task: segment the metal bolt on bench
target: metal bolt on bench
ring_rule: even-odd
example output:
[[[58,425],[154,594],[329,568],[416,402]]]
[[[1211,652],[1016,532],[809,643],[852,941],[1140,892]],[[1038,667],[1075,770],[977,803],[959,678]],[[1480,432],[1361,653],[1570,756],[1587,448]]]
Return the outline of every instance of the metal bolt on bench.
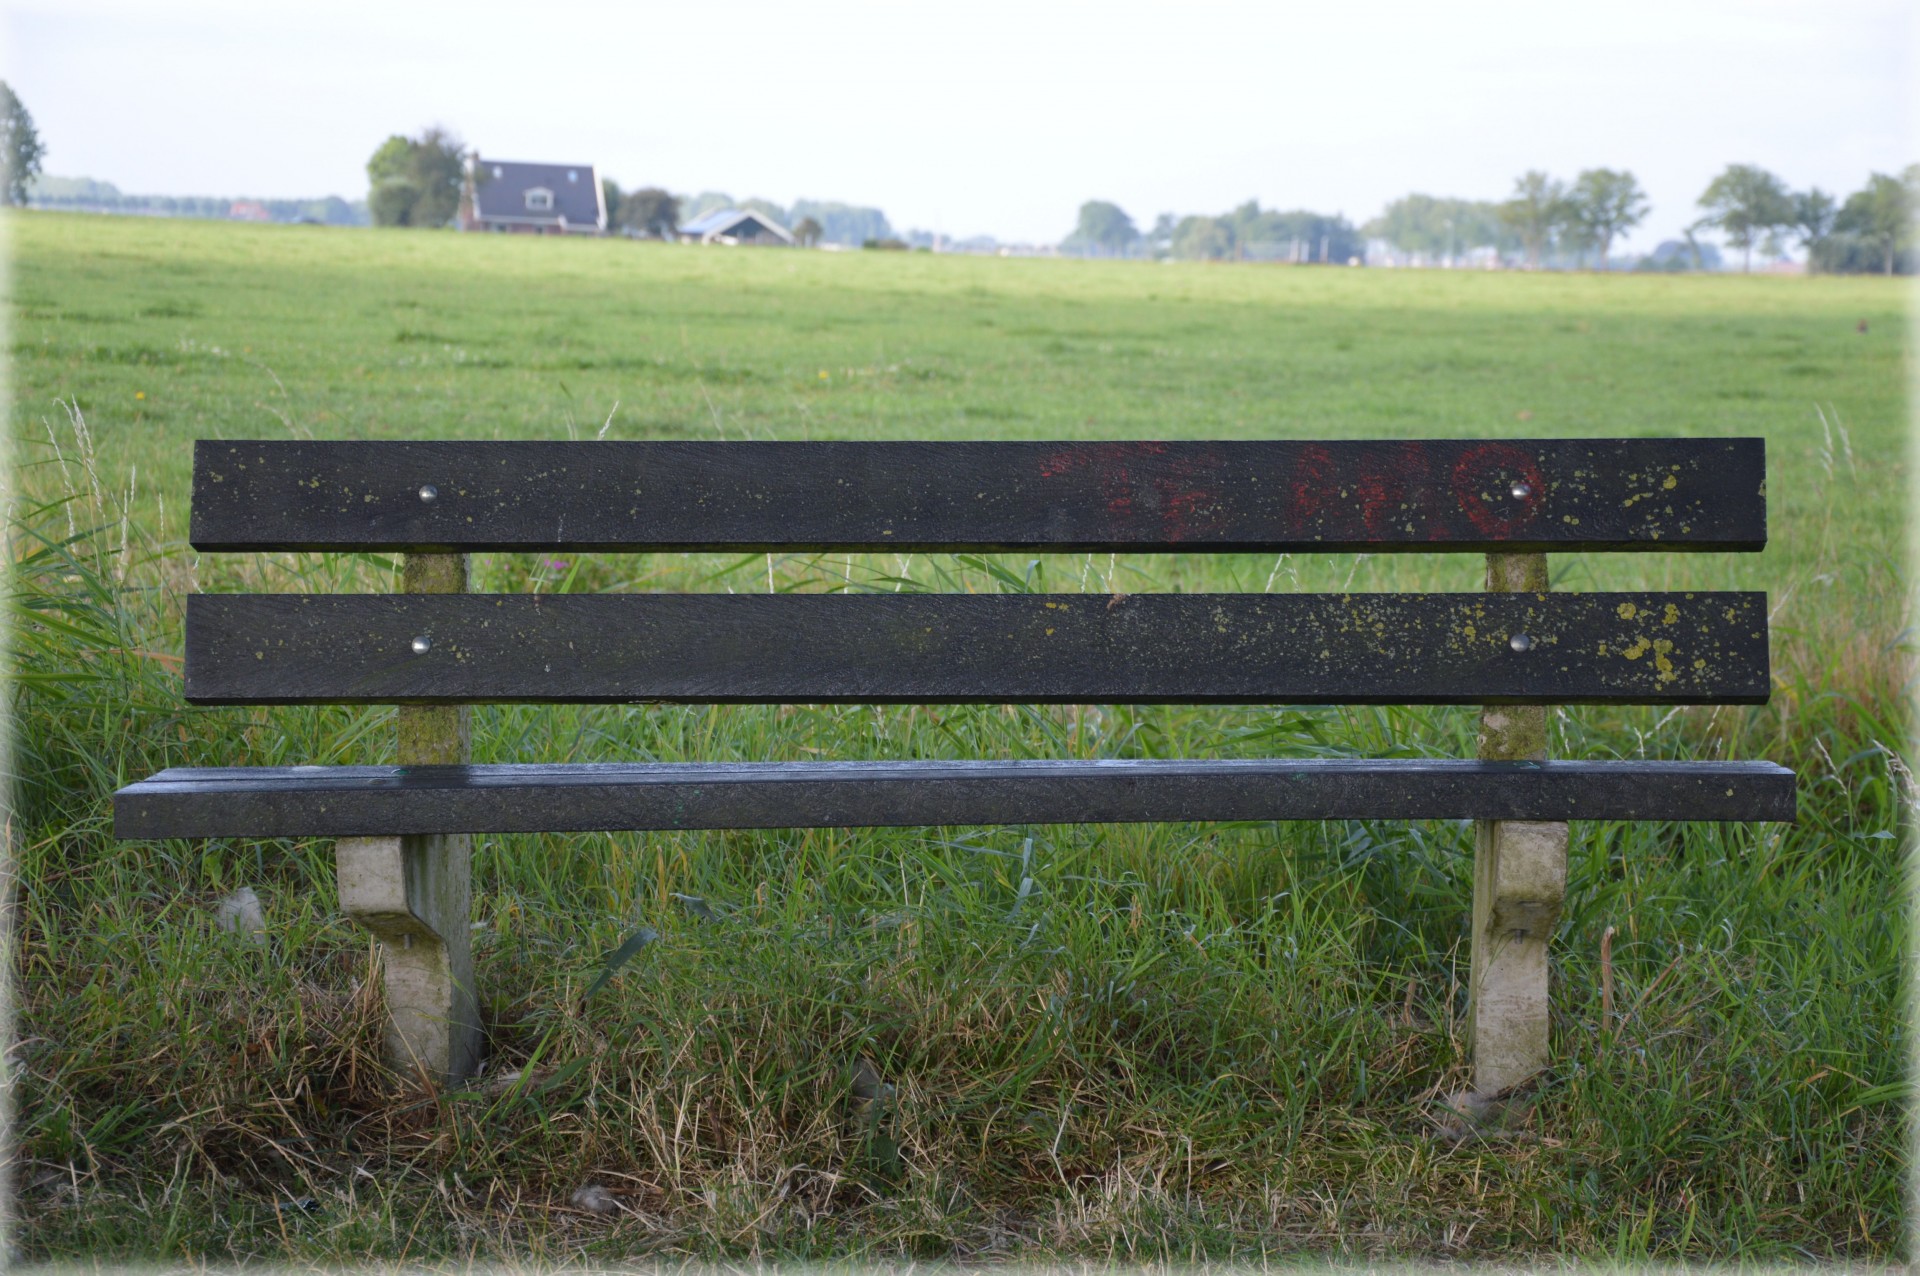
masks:
[[[1568,820],[1792,821],[1795,777],[1769,762],[1548,761],[1545,705],[1764,703],[1770,690],[1766,596],[1755,592],[1548,593],[1547,551],[1760,551],[1766,542],[1762,439],[1025,443],[198,442],[190,540],[199,551],[396,551],[406,554],[404,592],[394,595],[195,595],[186,612],[186,699],[197,704],[399,704],[399,766],[171,768],[115,794],[116,833],[125,838],[336,837],[342,908],[381,939],[395,1065],[447,1082],[472,1073],[482,1050],[468,935],[470,835],[494,832],[1171,821],[1473,818],[1477,822],[1469,1000],[1476,1092],[1492,1097],[1548,1065],[1547,945],[1562,907]],[[1483,705],[1476,760],[1309,759],[470,765],[466,707],[474,703],[973,703],[1446,704]],[[466,553],[698,551],[1469,552],[1487,555],[1486,592],[1457,594],[977,595],[470,595]]]

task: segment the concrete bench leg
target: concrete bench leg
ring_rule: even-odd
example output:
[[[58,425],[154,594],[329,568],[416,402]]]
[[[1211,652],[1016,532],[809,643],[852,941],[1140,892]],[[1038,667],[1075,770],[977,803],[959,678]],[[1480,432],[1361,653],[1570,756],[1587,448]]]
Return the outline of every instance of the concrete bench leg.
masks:
[[[1566,878],[1567,825],[1563,823],[1477,821],[1469,1005],[1469,1033],[1475,1094],[1490,1098],[1510,1090],[1549,1066],[1548,943],[1561,910]]]
[[[464,834],[341,839],[336,845],[339,896],[345,913],[380,939],[388,1015],[386,1046],[388,1061],[397,1069],[444,1085],[471,1076],[480,1061],[481,1043],[470,942],[470,837]]]
[[[1477,821],[1476,830],[1468,1033],[1475,1097],[1489,1100],[1512,1089],[1549,1066],[1548,944],[1560,914],[1565,892],[1568,827],[1562,822]],[[1545,760],[1547,753],[1547,709],[1539,706],[1488,706],[1482,713],[1478,757],[1491,761]],[[1545,554],[1489,554],[1487,560],[1487,592],[1546,592],[1549,584]]]

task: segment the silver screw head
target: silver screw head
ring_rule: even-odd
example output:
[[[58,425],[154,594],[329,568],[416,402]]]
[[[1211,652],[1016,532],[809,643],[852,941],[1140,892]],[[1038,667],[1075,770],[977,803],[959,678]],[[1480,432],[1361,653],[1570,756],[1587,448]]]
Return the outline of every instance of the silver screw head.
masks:
[[[1525,500],[1533,494],[1533,490],[1529,483],[1522,480],[1517,480],[1512,483],[1510,490],[1512,497],[1517,500]]]
[[[426,484],[419,487],[418,496],[422,503],[431,503],[437,499],[438,493],[437,488],[431,484]]]
[[[431,640],[428,636],[423,635],[414,637],[411,643],[411,649],[414,654],[419,655],[425,654],[430,650],[432,645]]]
[[[1534,645],[1533,640],[1527,633],[1516,633],[1510,637],[1509,645],[1512,650],[1518,653],[1524,653],[1530,651]]]

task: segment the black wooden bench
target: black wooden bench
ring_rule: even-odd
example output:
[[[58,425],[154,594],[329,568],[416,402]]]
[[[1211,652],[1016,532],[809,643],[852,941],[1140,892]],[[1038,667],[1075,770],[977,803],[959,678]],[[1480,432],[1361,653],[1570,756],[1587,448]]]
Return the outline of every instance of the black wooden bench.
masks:
[[[186,613],[186,699],[197,704],[399,704],[400,766],[170,769],[115,794],[116,833],[127,838],[336,837],[343,909],[382,938],[394,1061],[446,1080],[471,1073],[481,1045],[468,949],[468,834],[497,832],[1160,821],[1474,818],[1478,823],[1470,996],[1476,1090],[1503,1092],[1547,1063],[1546,944],[1561,906],[1568,820],[1792,820],[1794,775],[1768,762],[1546,761],[1546,704],[1752,704],[1770,687],[1766,595],[1746,592],[1548,594],[1546,551],[1758,551],[1766,541],[1762,440],[1635,439],[1546,441],[1055,443],[198,442],[190,540],[199,551],[402,551],[406,592],[394,595],[194,595]],[[1462,704],[1483,706],[1480,756],[1473,760],[1147,760],[468,765],[465,704],[514,703],[949,703]],[[1473,552],[1489,556],[1486,594],[478,595],[465,592],[468,551]]]

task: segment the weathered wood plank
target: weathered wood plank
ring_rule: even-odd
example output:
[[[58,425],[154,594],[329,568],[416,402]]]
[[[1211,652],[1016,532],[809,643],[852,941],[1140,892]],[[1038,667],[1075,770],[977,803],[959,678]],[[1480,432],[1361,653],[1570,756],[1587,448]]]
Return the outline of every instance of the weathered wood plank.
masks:
[[[699,703],[1760,703],[1769,692],[1765,595],[1757,593],[1599,593],[1583,594],[1082,595],[198,595],[188,599],[186,693],[196,703],[694,702]]]
[[[1200,442],[602,442],[198,441],[190,539],[199,550],[374,549],[633,551],[718,549],[731,551],[892,550],[1212,551],[1759,550],[1766,544],[1764,439],[1647,439],[1592,440],[1236,441]]]
[[[126,838],[358,836],[372,833],[489,832],[1146,822],[1168,821],[1467,818],[1752,821],[1794,819],[1794,774],[1763,762],[1594,762],[1492,763],[1458,760],[1262,760],[500,765],[457,767],[175,768],[115,793],[115,836]]]

